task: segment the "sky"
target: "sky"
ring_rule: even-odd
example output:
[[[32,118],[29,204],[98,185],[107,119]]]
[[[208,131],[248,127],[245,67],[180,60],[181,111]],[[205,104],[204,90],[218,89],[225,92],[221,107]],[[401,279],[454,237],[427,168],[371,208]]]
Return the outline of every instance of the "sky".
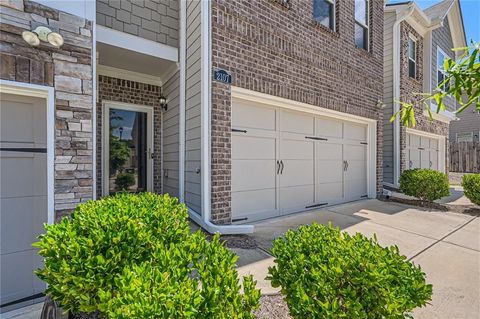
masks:
[[[467,44],[469,44],[472,39],[476,42],[480,42],[480,0],[460,0],[465,29],[466,34]],[[414,0],[422,9],[424,9],[441,1],[439,0]],[[393,0],[389,3],[402,2],[406,0]]]

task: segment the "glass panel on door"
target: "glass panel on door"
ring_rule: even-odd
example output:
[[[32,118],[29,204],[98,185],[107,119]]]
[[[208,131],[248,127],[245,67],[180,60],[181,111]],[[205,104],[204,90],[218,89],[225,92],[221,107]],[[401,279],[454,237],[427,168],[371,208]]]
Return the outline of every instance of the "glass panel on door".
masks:
[[[149,149],[147,143],[147,113],[129,110],[115,109],[111,108],[109,112],[109,182],[108,188],[110,195],[120,191],[133,192],[138,192],[147,191],[147,158]]]

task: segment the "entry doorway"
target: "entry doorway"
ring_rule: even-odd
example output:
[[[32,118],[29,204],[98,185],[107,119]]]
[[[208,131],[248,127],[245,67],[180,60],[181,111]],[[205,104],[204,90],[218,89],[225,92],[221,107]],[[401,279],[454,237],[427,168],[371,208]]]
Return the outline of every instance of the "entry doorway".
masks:
[[[145,106],[133,105],[114,102],[105,102],[103,109],[103,185],[102,187],[104,196],[112,195],[118,192],[136,192],[153,191],[153,109]]]

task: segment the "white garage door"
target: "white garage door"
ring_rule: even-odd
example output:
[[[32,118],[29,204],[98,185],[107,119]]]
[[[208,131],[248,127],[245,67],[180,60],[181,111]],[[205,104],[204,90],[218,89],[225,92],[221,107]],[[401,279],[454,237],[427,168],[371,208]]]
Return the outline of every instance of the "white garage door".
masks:
[[[32,248],[31,244],[36,241],[36,237],[43,232],[43,224],[47,222],[47,181],[46,105],[44,99],[1,94],[0,107],[0,166],[1,170],[0,199],[0,214],[1,236],[0,244],[1,264],[1,289],[0,300],[2,307],[2,312],[34,301],[24,301],[44,291],[46,285],[33,274],[35,269],[41,266],[42,260],[38,255],[36,249]]]
[[[439,143],[438,139],[426,137],[411,133],[407,133],[407,138],[406,159],[407,169],[423,168],[430,169],[439,170]]]
[[[252,221],[292,213],[323,206],[359,199],[367,196],[367,126],[315,115],[245,102],[235,101],[232,109],[232,221]]]

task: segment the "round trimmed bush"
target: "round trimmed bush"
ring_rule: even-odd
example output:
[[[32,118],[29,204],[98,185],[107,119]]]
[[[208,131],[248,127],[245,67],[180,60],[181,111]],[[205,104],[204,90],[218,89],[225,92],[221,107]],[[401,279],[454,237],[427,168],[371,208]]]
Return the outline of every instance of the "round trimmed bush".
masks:
[[[213,312],[220,307],[248,315],[257,303],[255,285],[252,278],[245,278],[246,296],[240,295],[238,274],[234,269],[236,256],[220,244],[216,238],[212,243],[206,241],[204,233],[191,234],[186,207],[170,196],[149,193],[133,194],[123,193],[79,205],[69,218],[64,218],[60,223],[46,226],[46,232],[35,245],[44,259],[44,268],[37,271],[37,275],[48,284],[47,293],[65,310],[75,313],[88,313],[99,312],[102,318],[194,318],[199,311]],[[114,309],[124,309],[124,316]]]
[[[396,246],[385,248],[381,247],[375,239],[370,239],[360,234],[352,236],[331,226],[313,224],[309,226],[301,226],[297,231],[289,230],[283,238],[275,239],[272,251],[276,265],[269,268],[269,279],[274,287],[280,287],[288,305],[292,318],[354,318],[358,319],[383,318],[406,318],[414,308],[425,305],[432,297],[432,286],[425,282],[425,275],[419,267],[408,261],[406,257],[400,255]]]
[[[464,189],[464,193],[467,198],[473,203],[477,205],[480,205],[480,174],[467,174],[462,177],[462,185]]]
[[[447,175],[438,171],[429,169],[413,169],[411,170],[407,170],[402,173],[400,177],[400,188],[404,194],[415,197],[423,201],[428,201],[432,202],[443,197],[450,195],[449,186],[449,181]]]

